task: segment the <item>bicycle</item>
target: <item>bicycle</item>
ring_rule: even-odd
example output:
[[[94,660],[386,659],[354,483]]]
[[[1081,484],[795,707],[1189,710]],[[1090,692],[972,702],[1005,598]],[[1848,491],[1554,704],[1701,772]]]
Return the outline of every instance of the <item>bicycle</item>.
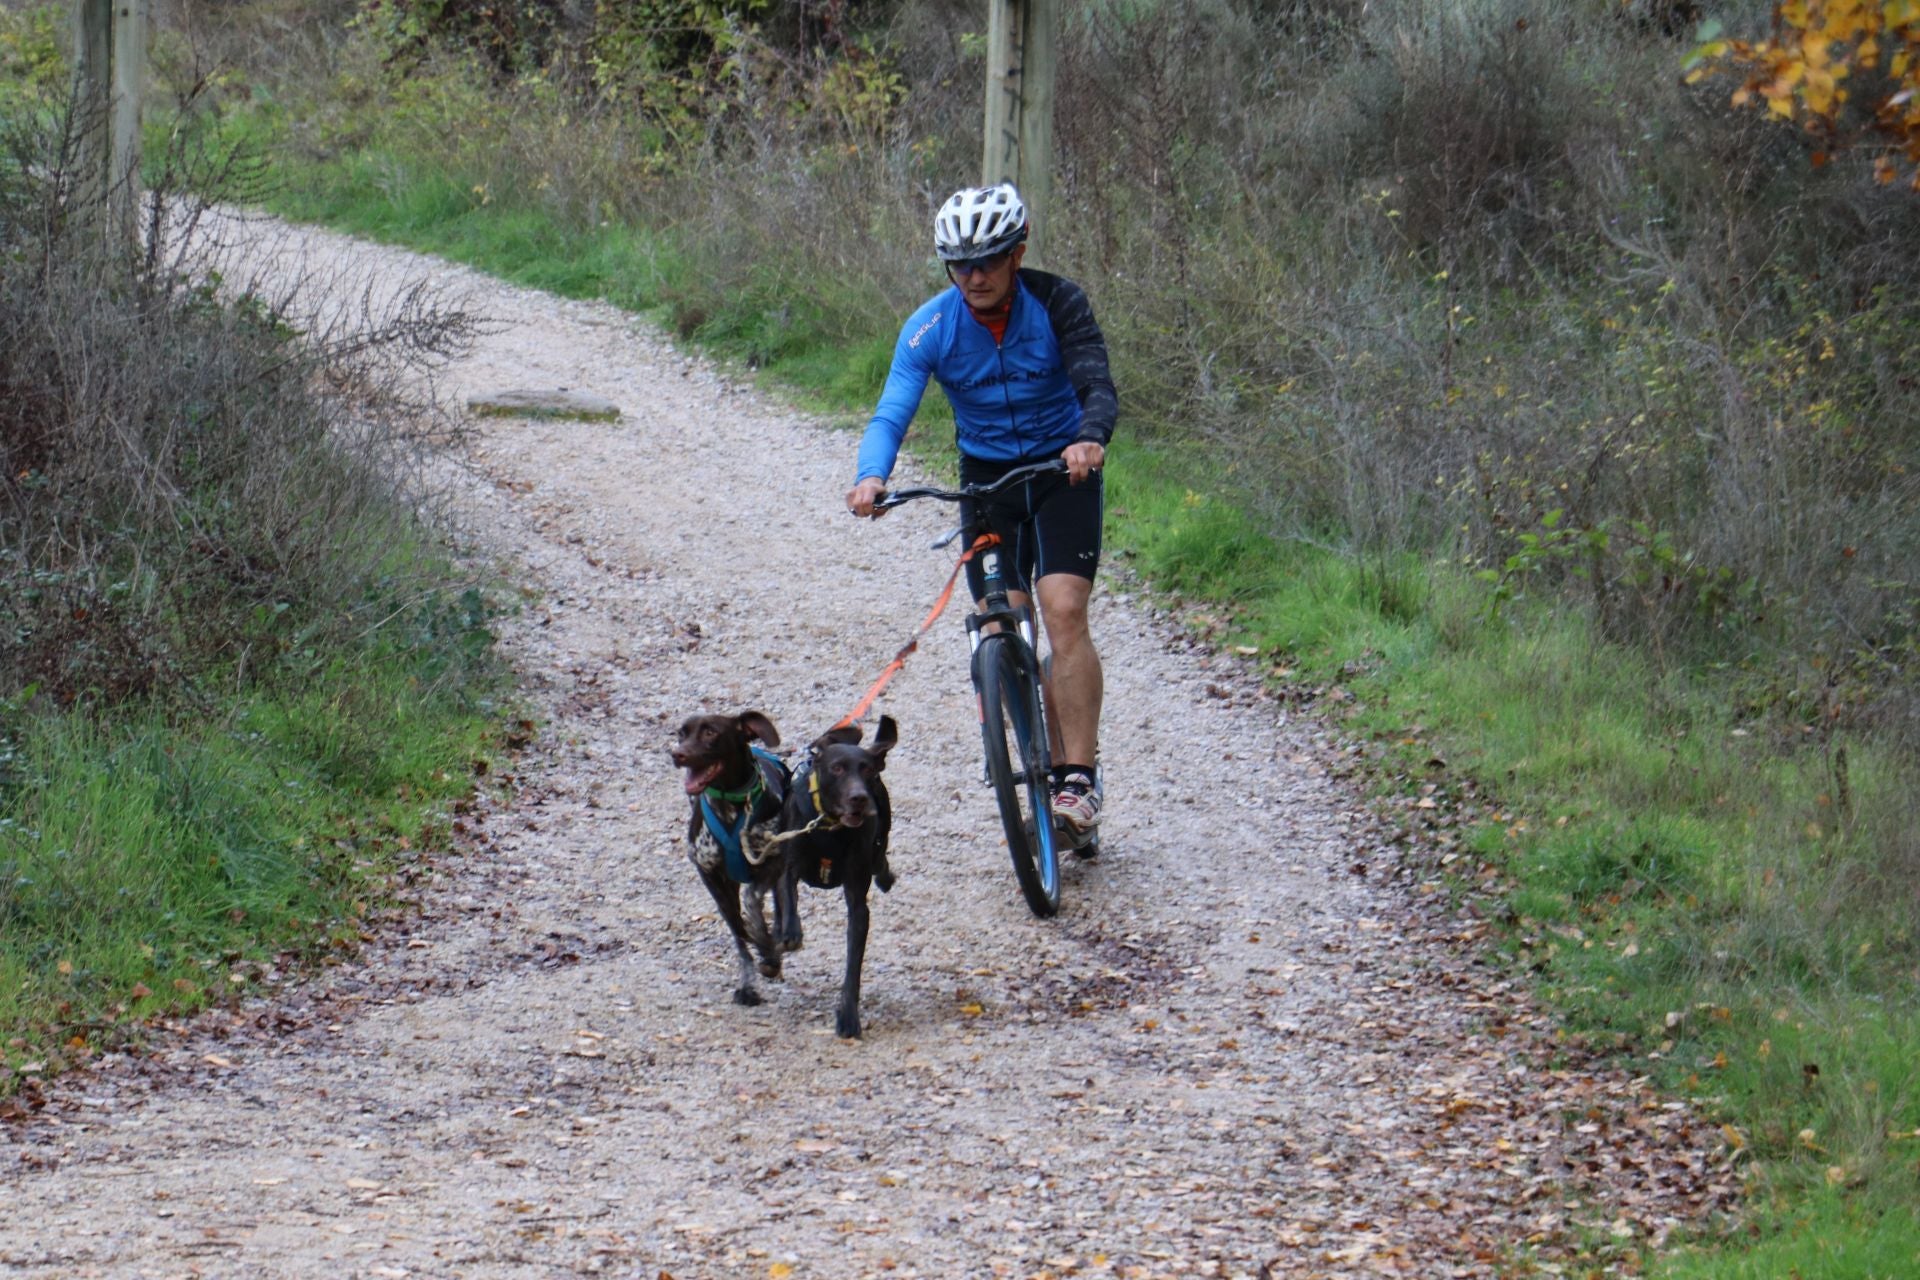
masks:
[[[978,552],[982,566],[984,607],[965,618],[971,650],[970,674],[977,696],[988,782],[993,788],[1015,873],[1027,905],[1036,917],[1047,918],[1058,912],[1060,890],[1060,850],[1068,849],[1090,858],[1099,854],[1098,828],[1080,835],[1053,820],[1050,789],[1051,757],[1043,691],[1047,676],[1045,664],[1036,656],[1034,606],[1011,602],[1002,572],[998,538],[985,525],[985,502],[975,502],[967,521],[932,545],[940,550],[965,534],[968,541],[963,559]],[[1011,470],[991,484],[966,486],[956,491],[919,486],[889,492],[873,504],[877,513],[923,498],[959,503],[983,499],[1032,476],[1067,470],[1064,460],[1055,459]]]

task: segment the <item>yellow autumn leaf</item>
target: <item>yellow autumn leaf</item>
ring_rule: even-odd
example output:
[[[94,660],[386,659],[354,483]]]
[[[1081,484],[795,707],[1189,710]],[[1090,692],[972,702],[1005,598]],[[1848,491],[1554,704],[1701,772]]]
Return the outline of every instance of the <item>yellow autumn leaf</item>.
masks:
[[[1835,105],[1835,79],[1831,73],[1822,69],[1812,69],[1806,75],[1802,92],[1805,103],[1810,110],[1821,116],[1831,116]]]
[[[776,1262],[771,1265],[769,1269],[770,1280],[786,1280],[794,1274],[794,1268],[789,1264],[782,1262]]]

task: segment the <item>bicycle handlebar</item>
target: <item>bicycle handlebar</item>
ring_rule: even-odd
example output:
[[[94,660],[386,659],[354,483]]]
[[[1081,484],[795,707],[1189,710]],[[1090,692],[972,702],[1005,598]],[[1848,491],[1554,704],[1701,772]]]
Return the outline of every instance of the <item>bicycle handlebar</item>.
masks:
[[[945,490],[924,486],[896,490],[885,494],[873,504],[875,511],[892,509],[913,500],[927,498],[956,502],[971,498],[987,497],[1009,487],[1014,483],[1039,475],[1063,472],[1069,469],[1064,459],[1055,458],[1016,468],[1009,471],[991,483],[964,486],[957,490]]]

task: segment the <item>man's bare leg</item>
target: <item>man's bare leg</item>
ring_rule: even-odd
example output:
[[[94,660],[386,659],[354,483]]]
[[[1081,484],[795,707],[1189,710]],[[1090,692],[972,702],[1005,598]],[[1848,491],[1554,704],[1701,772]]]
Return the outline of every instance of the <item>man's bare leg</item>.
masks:
[[[1050,574],[1039,578],[1037,595],[1051,653],[1051,677],[1047,686],[1047,709],[1055,764],[1095,765],[1104,687],[1102,666],[1088,627],[1088,607],[1093,581],[1071,574]]]

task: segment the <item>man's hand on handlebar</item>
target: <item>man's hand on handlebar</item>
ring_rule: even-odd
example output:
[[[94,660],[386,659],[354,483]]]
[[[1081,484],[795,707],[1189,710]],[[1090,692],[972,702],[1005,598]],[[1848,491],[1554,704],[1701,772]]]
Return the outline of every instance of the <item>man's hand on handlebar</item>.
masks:
[[[1084,481],[1092,472],[1100,469],[1104,462],[1104,446],[1093,442],[1076,442],[1063,451],[1061,457],[1067,465],[1070,483],[1078,484]]]
[[[865,519],[885,514],[886,508],[876,509],[875,504],[887,491],[886,480],[876,477],[869,477],[859,481],[846,495],[846,506],[854,514]]]

